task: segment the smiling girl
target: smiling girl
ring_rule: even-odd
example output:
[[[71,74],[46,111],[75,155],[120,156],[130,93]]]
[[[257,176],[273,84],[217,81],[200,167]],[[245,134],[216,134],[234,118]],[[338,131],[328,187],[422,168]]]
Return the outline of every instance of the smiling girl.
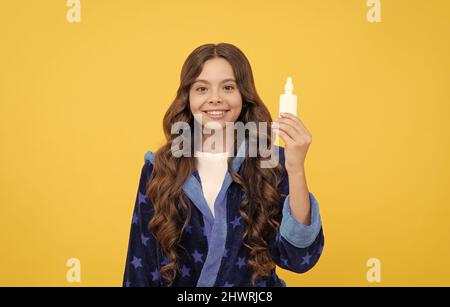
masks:
[[[304,163],[312,137],[298,117],[284,113],[271,128],[272,117],[257,93],[250,64],[243,52],[233,45],[222,43],[201,45],[190,54],[183,65],[177,95],[164,116],[163,127],[167,142],[155,152],[148,151],[145,155],[133,215],[123,285],[128,286],[286,286],[275,272],[276,265],[293,272],[304,273],[316,264],[323,250],[324,238],[318,204],[314,196],[307,188]],[[249,141],[247,135],[241,143],[230,123],[269,123],[268,129],[257,129],[256,135],[267,139],[267,144],[272,144],[271,129],[275,129],[285,144],[285,148],[275,146],[279,153],[279,162],[275,167],[263,168],[260,163],[268,159],[259,154],[253,157],[248,155]],[[206,129],[202,129],[202,140],[197,147],[195,141],[185,149],[191,154],[180,157],[174,156],[173,149],[177,135],[172,134],[172,127],[179,122],[186,123],[191,129],[192,138],[195,125],[213,129],[212,133],[205,133]]]

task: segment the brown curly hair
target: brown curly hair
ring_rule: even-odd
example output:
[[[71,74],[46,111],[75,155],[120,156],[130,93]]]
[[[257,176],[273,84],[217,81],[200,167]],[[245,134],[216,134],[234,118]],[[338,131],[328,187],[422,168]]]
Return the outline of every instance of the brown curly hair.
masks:
[[[179,270],[179,261],[178,257],[181,247],[181,240],[184,229],[190,220],[191,214],[191,203],[182,190],[183,184],[196,168],[196,164],[192,145],[190,157],[177,158],[173,156],[171,148],[176,135],[170,133],[172,125],[177,122],[187,122],[194,132],[194,118],[189,105],[189,93],[191,85],[202,70],[204,63],[208,60],[219,57],[226,59],[233,68],[237,85],[242,96],[242,110],[237,120],[245,124],[249,122],[272,122],[271,115],[257,93],[250,63],[242,51],[232,44],[224,43],[217,44],[206,44],[198,47],[189,55],[182,67],[179,86],[176,97],[166,112],[163,122],[163,128],[167,142],[156,151],[153,172],[148,182],[146,191],[148,199],[152,202],[154,214],[148,225],[149,230],[153,233],[162,251],[170,261],[160,268],[160,275],[168,284],[172,285]],[[243,243],[250,253],[246,263],[253,270],[252,278],[253,286],[259,277],[268,277],[276,266],[269,251],[269,243],[275,235],[279,228],[280,206],[280,196],[277,188],[280,181],[283,169],[280,164],[273,168],[260,168],[260,162],[268,158],[262,158],[259,154],[255,157],[245,157],[238,174],[231,168],[232,156],[228,160],[228,169],[234,182],[240,185],[245,196],[240,204],[240,213],[245,225],[243,237]],[[265,130],[257,129],[257,134],[267,138],[267,144],[272,144],[270,126]],[[235,154],[237,149],[235,136]]]

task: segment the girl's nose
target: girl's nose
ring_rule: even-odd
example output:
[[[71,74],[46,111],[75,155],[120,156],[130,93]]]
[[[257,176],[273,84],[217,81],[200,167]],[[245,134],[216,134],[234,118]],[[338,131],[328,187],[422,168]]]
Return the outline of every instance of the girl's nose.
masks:
[[[218,96],[214,96],[209,98],[208,103],[212,104],[213,103],[221,103],[222,101],[222,99]]]

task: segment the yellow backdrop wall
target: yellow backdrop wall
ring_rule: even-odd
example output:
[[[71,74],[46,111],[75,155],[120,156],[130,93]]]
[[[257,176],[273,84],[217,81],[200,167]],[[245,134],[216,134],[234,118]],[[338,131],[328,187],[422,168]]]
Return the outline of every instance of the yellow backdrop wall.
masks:
[[[243,50],[252,64],[258,91],[274,117],[278,112],[278,100],[287,76],[293,77],[299,99],[299,116],[314,137],[306,161],[308,186],[320,203],[326,243],[322,258],[312,270],[301,275],[277,269],[288,286],[337,285],[380,286],[395,285],[450,285],[450,269],[446,262],[450,257],[449,189],[450,175],[450,97],[449,93],[450,43],[449,1],[381,0],[381,22],[369,22],[366,15],[370,9],[365,0],[275,1],[212,1],[80,0],[80,22],[68,22],[66,0],[32,1],[1,1],[0,20],[0,285],[121,286],[132,213],[144,152],[158,148],[163,142],[162,117],[175,95],[182,63],[194,48],[205,43],[230,42]],[[66,279],[67,261],[75,257],[81,262],[81,283],[69,283]],[[381,283],[369,283],[367,260],[375,257],[381,262]]]

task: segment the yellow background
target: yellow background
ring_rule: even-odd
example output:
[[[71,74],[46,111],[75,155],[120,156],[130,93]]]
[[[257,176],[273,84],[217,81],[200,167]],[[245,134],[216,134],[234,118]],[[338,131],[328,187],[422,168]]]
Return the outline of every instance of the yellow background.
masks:
[[[242,49],[252,64],[258,92],[275,117],[278,111],[278,100],[287,76],[292,76],[299,101],[299,116],[314,136],[306,162],[308,185],[319,201],[324,227],[326,244],[322,258],[310,272],[300,275],[277,269],[289,286],[330,285],[386,286],[391,285],[450,285],[450,225],[449,220],[450,144],[449,102],[450,44],[449,0],[382,0],[382,23],[369,23],[366,18],[368,8],[365,0],[277,1],[131,1],[81,0],[81,23],[66,22],[66,0],[29,1],[1,0],[0,5],[0,225],[0,285],[42,285],[73,286],[66,281],[66,259],[78,258],[81,262],[81,286],[121,286],[133,206],[145,150],[154,150],[163,143],[162,117],[175,95],[182,63],[194,48],[204,43],[230,42]],[[378,258],[381,262],[381,283],[369,283],[366,278],[368,258]]]

